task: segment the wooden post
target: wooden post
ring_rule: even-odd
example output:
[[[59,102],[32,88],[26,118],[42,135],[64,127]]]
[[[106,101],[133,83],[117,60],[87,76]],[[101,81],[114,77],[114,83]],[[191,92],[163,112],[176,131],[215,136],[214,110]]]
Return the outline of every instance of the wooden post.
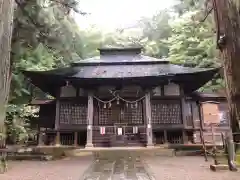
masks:
[[[74,132],[74,146],[77,147],[78,145],[78,132]]]
[[[38,146],[43,146],[44,145],[43,138],[43,131],[42,133],[40,129],[38,135]]]
[[[204,131],[203,133],[204,129],[203,116],[203,114],[201,105],[199,102],[197,103],[198,107],[199,118],[200,124],[198,125],[200,125],[199,129],[201,142],[202,143],[202,147],[204,152],[205,161],[208,161],[207,155],[207,151],[204,137]]]
[[[59,128],[60,122],[59,116],[60,114],[60,100],[59,100],[61,92],[61,88],[60,88],[57,93],[56,103],[56,107],[55,120],[55,132],[56,130],[55,143],[54,141],[55,146],[60,146],[61,142],[60,141],[60,134],[59,130],[60,126]]]
[[[216,155],[217,152],[215,151],[217,151],[215,137],[215,129],[213,124],[211,124],[211,130],[213,145],[213,153],[212,151],[214,161],[214,165],[218,165],[218,163]]]
[[[186,115],[187,117],[186,103],[184,98],[182,98],[181,101],[181,105],[182,109],[181,107],[182,111],[182,122],[185,129],[187,126],[187,120]]]
[[[146,120],[148,121],[146,121],[147,123],[147,130],[146,128],[147,136],[147,147],[152,147],[153,145],[153,138],[152,127],[151,112],[151,107],[150,92],[146,92],[145,99]]]
[[[168,143],[167,136],[167,130],[164,130],[164,144],[167,144]]]
[[[93,93],[91,92],[89,92],[88,97],[88,105],[87,120],[87,143],[85,147],[93,147],[92,138],[92,130],[93,126],[92,128],[93,122],[93,107],[94,109],[93,100]]]
[[[60,138],[60,131],[57,131],[56,133],[55,142],[55,146],[60,146],[61,145]]]
[[[59,128],[59,122],[60,124],[59,120],[60,121],[59,117],[60,107],[60,102],[57,98],[56,103],[56,108],[55,121],[55,130],[58,130]]]
[[[187,144],[188,142],[188,137],[185,130],[182,130],[183,144]]]

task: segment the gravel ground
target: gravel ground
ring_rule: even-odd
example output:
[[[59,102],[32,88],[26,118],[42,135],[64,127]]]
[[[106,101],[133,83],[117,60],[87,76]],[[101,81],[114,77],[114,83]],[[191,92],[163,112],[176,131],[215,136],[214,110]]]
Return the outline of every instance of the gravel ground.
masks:
[[[83,173],[90,165],[92,161],[91,162],[91,158],[87,157],[77,157],[79,158],[50,161],[22,161],[9,162],[8,169],[7,173],[3,174],[0,174],[0,180],[80,180]]]
[[[215,172],[211,172],[209,169],[210,162],[205,162],[203,157],[158,157],[141,157],[144,161],[148,168],[147,167],[148,172],[154,176],[156,180],[240,180],[240,172],[231,172],[227,171]],[[82,180],[84,172],[89,168],[93,158],[87,157],[78,157],[78,158],[44,162],[29,161],[15,162],[9,162],[9,167],[8,172],[4,174],[0,174],[0,180]]]
[[[203,157],[174,157],[170,158],[164,157],[158,157],[150,158],[150,157],[146,159],[146,162],[150,168],[151,173],[154,175],[157,180],[211,180],[239,180],[240,178],[240,172],[221,171],[215,172],[210,171],[209,167],[213,160],[209,159],[209,162],[205,162]]]

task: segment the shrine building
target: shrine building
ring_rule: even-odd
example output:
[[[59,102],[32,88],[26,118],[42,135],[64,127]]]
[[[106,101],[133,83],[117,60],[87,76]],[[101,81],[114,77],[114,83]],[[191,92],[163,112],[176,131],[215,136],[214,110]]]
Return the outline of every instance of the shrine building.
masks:
[[[209,81],[218,73],[219,68],[207,69],[185,67],[172,64],[167,59],[158,59],[142,55],[142,47],[132,47],[130,48],[105,48],[99,49],[101,55],[70,64],[68,67],[60,68],[47,71],[24,71],[24,75],[29,79],[32,84],[53,97],[55,99],[44,100],[34,99],[32,104],[40,106],[38,121],[39,131],[39,144],[50,145],[69,145],[91,147],[144,146],[149,147],[159,144],[177,144],[196,143],[196,135],[204,124],[202,120],[203,114],[201,100],[204,99],[195,92]],[[229,122],[227,121],[224,126],[225,130],[229,130]],[[213,118],[220,119],[216,113]]]

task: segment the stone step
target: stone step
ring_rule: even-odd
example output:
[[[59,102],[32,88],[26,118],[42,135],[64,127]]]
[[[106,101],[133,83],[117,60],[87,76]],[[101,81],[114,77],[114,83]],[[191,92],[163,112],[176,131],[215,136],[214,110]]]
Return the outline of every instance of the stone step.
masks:
[[[72,150],[67,150],[65,151],[65,155],[68,157],[76,157],[87,156],[91,156],[92,154],[92,152],[88,151],[82,151],[82,149],[74,149]]]
[[[173,157],[174,155],[174,149],[156,148],[158,149],[148,150],[143,153],[150,156],[162,156]]]
[[[8,155],[7,158],[9,160],[39,160],[44,161],[53,160],[53,157],[48,155],[42,155],[26,154],[11,154],[13,155]]]

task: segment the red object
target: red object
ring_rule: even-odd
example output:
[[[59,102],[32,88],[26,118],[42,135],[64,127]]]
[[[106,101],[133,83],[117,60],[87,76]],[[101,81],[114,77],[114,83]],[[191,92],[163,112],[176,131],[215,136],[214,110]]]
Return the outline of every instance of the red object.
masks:
[[[100,127],[100,134],[103,135],[105,134],[105,127]]]

